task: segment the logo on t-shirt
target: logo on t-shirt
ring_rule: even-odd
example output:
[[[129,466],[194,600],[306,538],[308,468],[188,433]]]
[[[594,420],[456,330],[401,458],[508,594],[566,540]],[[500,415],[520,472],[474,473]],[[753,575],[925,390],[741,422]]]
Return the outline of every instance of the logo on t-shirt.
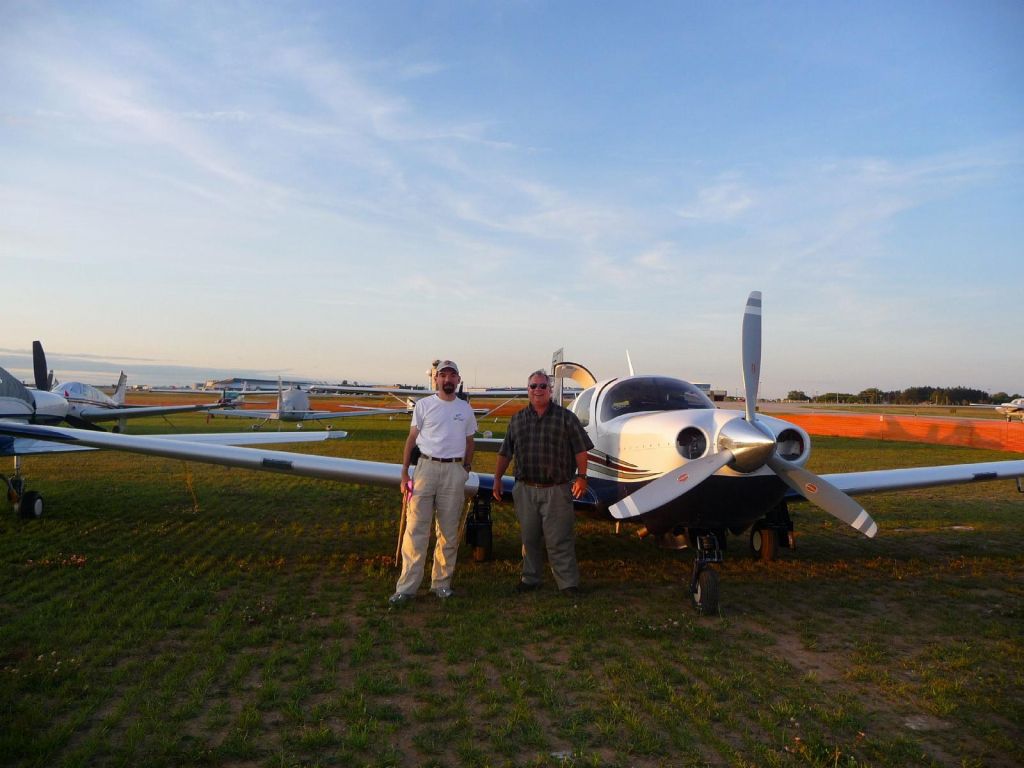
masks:
[[[464,414],[460,413],[456,413],[454,416],[454,420],[457,421],[464,421]]]

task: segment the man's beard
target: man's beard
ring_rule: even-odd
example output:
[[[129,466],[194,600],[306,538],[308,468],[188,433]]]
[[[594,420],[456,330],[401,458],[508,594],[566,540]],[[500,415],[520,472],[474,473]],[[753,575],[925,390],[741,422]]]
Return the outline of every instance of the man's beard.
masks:
[[[444,393],[450,395],[455,392],[455,386],[452,382],[447,382],[442,385],[442,389]]]

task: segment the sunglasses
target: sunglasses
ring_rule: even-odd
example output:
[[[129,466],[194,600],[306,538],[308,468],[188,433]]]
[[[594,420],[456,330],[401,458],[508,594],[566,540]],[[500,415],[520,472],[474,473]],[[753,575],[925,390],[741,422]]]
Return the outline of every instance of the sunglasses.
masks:
[[[529,389],[538,389],[538,388],[543,390],[547,389],[549,385],[546,383],[529,383]]]

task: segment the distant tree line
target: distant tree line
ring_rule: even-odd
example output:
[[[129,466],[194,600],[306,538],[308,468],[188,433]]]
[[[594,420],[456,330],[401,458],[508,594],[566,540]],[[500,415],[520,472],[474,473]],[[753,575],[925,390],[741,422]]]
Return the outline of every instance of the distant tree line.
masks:
[[[982,390],[966,387],[947,387],[915,386],[899,391],[884,391],[877,388],[866,389],[857,394],[830,392],[811,397],[802,391],[793,390],[788,393],[786,400],[809,402],[908,405],[926,404],[941,405],[967,405],[972,403],[987,404],[999,404],[1022,396],[1003,392],[988,393]]]

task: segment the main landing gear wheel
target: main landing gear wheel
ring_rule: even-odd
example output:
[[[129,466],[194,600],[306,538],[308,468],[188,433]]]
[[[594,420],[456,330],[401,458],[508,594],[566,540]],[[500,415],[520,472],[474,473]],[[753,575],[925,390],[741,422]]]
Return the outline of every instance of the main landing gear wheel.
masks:
[[[493,559],[493,524],[491,516],[491,501],[489,496],[483,495],[477,495],[471,502],[471,509],[467,516],[465,531],[465,539],[467,544],[471,549],[473,560],[477,562],[486,562]]]
[[[773,528],[764,526],[759,522],[752,527],[750,535],[750,548],[754,557],[765,562],[774,561],[777,557],[779,544],[777,531]]]
[[[29,519],[37,519],[42,516],[44,509],[44,503],[42,495],[34,491],[29,491],[22,496],[18,507],[20,516]]]
[[[719,578],[717,572],[709,567],[700,571],[697,581],[696,591],[692,594],[695,608],[700,615],[713,615],[719,612]]]

